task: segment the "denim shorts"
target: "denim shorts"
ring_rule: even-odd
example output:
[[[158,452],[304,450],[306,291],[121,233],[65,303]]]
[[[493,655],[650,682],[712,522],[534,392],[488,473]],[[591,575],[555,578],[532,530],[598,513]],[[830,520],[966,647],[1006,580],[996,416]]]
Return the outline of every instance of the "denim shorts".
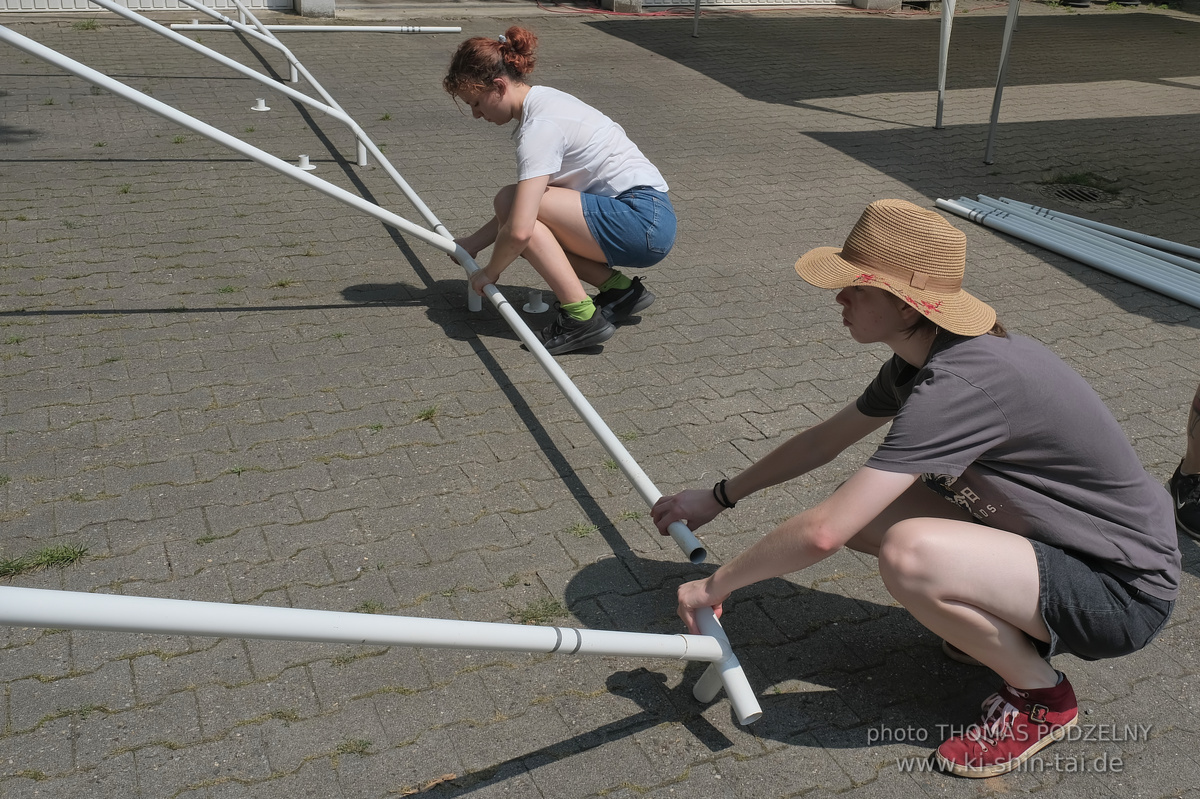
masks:
[[[665,193],[646,186],[638,186],[625,191],[616,197],[607,197],[586,193],[582,194],[583,214],[591,234],[599,245],[610,267],[649,267],[664,259],[673,246],[676,234],[676,217],[672,204]]]
[[[1051,635],[1050,643],[1032,640],[1044,657],[1067,652],[1085,660],[1094,660],[1121,656],[1142,649],[1162,630],[1172,611],[1175,602],[1154,597],[1124,583],[1086,560],[1038,541],[1031,540],[1038,565],[1040,586],[1039,611]]]

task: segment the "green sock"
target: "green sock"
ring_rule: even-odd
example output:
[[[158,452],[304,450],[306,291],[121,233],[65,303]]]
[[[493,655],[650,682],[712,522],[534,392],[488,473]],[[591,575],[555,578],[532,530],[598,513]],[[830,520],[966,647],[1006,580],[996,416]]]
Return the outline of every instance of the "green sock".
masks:
[[[632,285],[632,280],[618,270],[614,270],[612,275],[602,284],[598,287],[601,292],[609,289],[625,289]]]
[[[565,303],[560,305],[562,311],[572,318],[577,320],[584,321],[590,320],[595,312],[595,307],[592,300],[589,298],[582,301],[574,303]]]

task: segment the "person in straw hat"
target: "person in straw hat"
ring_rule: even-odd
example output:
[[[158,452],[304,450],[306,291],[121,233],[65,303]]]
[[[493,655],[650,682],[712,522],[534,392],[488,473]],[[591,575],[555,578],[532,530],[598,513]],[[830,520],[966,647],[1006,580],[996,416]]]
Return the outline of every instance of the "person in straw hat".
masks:
[[[1077,723],[1078,706],[1070,682],[1048,662],[1058,652],[1092,660],[1123,655],[1142,648],[1165,626],[1179,588],[1180,558],[1168,494],[1146,473],[1121,429],[1102,401],[1080,376],[1039,342],[1006,332],[992,308],[964,290],[965,236],[936,213],[899,200],[881,200],[868,206],[841,248],[821,247],[802,256],[794,266],[802,279],[819,288],[837,289],[843,324],[857,343],[886,343],[894,353],[859,398],[828,419],[793,437],[744,470],[709,489],[686,490],[658,500],[651,513],[661,533],[677,519],[696,529],[759,490],[814,470],[886,423],[892,427],[867,463],[820,504],[787,520],[706,579],[686,583],[678,589],[679,614],[694,633],[696,608],[715,610],[738,588],[803,569],[846,547],[876,556],[882,581],[894,598],[964,659],[968,656],[993,669],[1004,682],[984,703],[981,721],[939,745],[935,758],[943,769],[966,777],[988,777],[1015,769]]]

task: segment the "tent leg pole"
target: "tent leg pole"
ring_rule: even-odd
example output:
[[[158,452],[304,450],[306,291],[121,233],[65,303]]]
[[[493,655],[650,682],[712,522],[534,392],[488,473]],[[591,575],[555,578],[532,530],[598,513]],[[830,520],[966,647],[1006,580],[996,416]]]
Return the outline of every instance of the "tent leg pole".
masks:
[[[942,0],[939,53],[938,87],[935,129],[943,129],[943,116],[949,48],[953,18],[955,11],[955,0]]]
[[[995,161],[993,157],[996,131],[1012,37],[1015,28],[1019,10],[1019,0],[1010,0],[1009,10],[1007,15],[999,68],[990,121],[984,163],[990,165]]]

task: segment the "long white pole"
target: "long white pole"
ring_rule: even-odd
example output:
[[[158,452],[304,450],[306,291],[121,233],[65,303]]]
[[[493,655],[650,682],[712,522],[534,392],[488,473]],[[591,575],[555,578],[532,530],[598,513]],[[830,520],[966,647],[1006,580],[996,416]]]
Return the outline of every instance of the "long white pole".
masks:
[[[712,663],[726,689],[740,724],[749,724],[761,717],[762,709],[713,614],[701,615],[701,626],[713,632],[700,635],[640,633],[381,615],[9,587],[0,587],[0,624],[45,628],[317,642],[582,655],[665,658]],[[703,701],[712,701],[714,691]],[[712,686],[703,680],[706,691]]]
[[[948,64],[948,56],[955,6],[955,0],[942,0],[939,48],[939,61],[935,129],[943,129],[943,114]]]
[[[1030,206],[1010,201],[1004,198],[996,199],[983,195],[978,195],[978,203],[1001,210],[1042,225],[1047,228],[1076,236],[1087,242],[1103,248],[1115,254],[1126,254],[1131,252],[1152,260],[1156,263],[1163,262],[1178,266],[1200,275],[1200,263],[1093,228],[1081,225],[1075,222],[1057,217],[1051,213],[1043,213]]]
[[[1038,235],[1055,245],[1060,253],[1081,261],[1081,256],[1096,259],[1106,264],[1103,268],[1111,273],[1160,291],[1189,292],[1191,288],[1200,286],[1200,279],[1192,280],[1195,276],[1164,261],[1100,239],[1088,229],[1052,221],[1013,209],[988,198],[975,201],[965,197],[958,200],[962,205],[991,219],[1009,224],[1020,230],[1027,239],[1029,235]]]
[[[1010,0],[1004,31],[998,74],[989,126],[985,156],[985,164],[992,164],[996,130],[997,128],[1012,38],[1018,18],[1020,0]]]
[[[1139,268],[1131,268],[1130,263],[1137,254],[1127,250],[1128,255],[1115,254],[1101,247],[1085,244],[1058,231],[1037,229],[1033,223],[1008,212],[992,208],[961,197],[959,201],[939,199],[935,202],[938,207],[963,217],[1042,247],[1196,307],[1200,307],[1200,283],[1186,277],[1192,273],[1161,261],[1161,266],[1143,265]]]
[[[479,269],[473,258],[448,236],[431,232],[394,213],[321,179],[243,141],[13,31],[0,24],[0,40],[103,88],[173,122],[208,138],[263,165],[361,211],[454,257],[470,275]],[[662,495],[624,446],[528,327],[508,301],[493,284],[485,288],[486,295],[569,401],[609,454],[619,465],[647,505],[653,505]],[[682,521],[669,526],[669,535],[693,563],[702,563],[708,555],[702,544]]]
[[[327,114],[349,126],[357,134],[361,131],[355,122],[342,109],[315,99],[276,80],[215,51],[111,0],[88,0],[105,9],[154,32],[186,48],[203,55],[259,83],[279,91],[289,98]]]
[[[1018,220],[1020,224],[1053,236],[1069,244],[1073,243],[1097,252],[1105,253],[1124,264],[1139,266],[1147,270],[1149,274],[1160,275],[1164,282],[1182,287],[1195,283],[1200,286],[1200,275],[1192,275],[1190,269],[1182,268],[1163,258],[1150,248],[1137,249],[1140,245],[1130,242],[1118,243],[1104,233],[1068,222],[1048,219],[1027,209],[1012,206],[981,194],[978,200],[972,201],[967,198],[960,200],[965,205],[983,210],[993,210]]]
[[[653,657],[718,662],[726,657],[719,640],[708,635],[656,634],[342,612],[11,587],[0,587],[0,624],[48,628],[316,642],[616,656]]]
[[[427,34],[446,33],[461,33],[461,27],[399,26],[358,26],[348,25],[344,26],[332,25],[265,25],[264,28],[269,31],[306,32],[337,32]],[[209,24],[199,23],[176,23],[169,27],[178,30],[207,31],[226,31],[231,32],[235,29],[229,25],[213,23]]]
[[[1004,203],[1027,208],[1041,215],[1070,222],[1104,232],[1117,237],[1157,249],[1194,258],[1200,258],[1200,248],[1144,234],[1050,209],[1002,197],[999,199]]]
[[[297,90],[283,84],[178,33],[146,17],[119,5],[111,0],[89,0],[94,3],[193,51],[204,55],[233,70],[277,91],[294,100],[331,116],[347,125],[354,134],[359,147],[366,148],[430,226],[444,238],[453,239],[451,234],[377,147],[363,129],[337,103],[325,104]],[[359,157],[360,166],[365,162],[364,158]]]

